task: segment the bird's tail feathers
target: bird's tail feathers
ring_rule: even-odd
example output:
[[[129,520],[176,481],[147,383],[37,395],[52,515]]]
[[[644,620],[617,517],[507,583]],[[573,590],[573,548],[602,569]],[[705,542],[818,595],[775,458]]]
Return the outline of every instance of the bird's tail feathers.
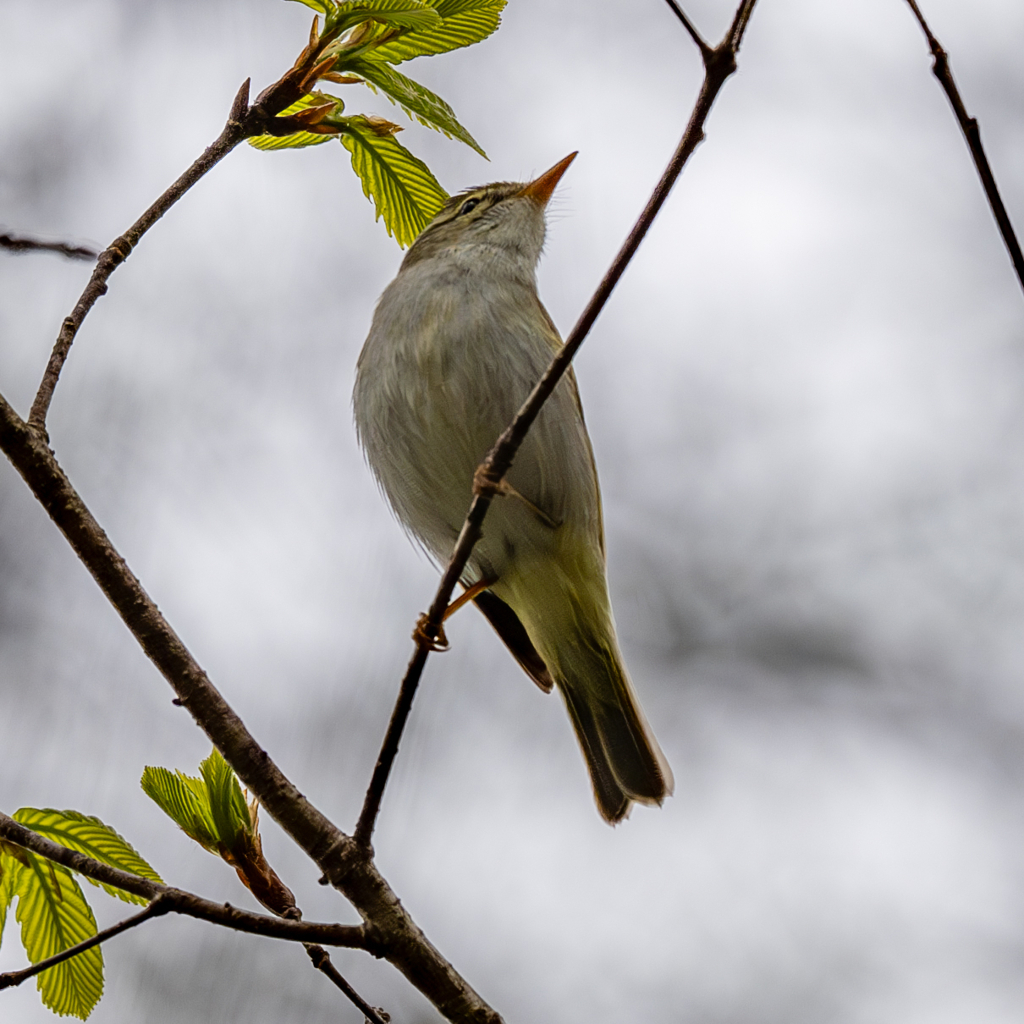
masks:
[[[529,594],[516,594],[518,580],[511,580],[507,590],[508,603],[518,609],[527,633],[562,694],[588,767],[601,816],[613,824],[627,816],[632,801],[658,805],[673,791],[672,773],[638,703],[617,644],[601,561],[601,566],[545,566],[546,571],[523,575],[529,582]]]
[[[564,645],[554,674],[565,701],[587,763],[599,809],[608,822],[616,822],[628,815],[630,801],[660,805],[674,788],[672,773],[638,703],[612,633],[609,637],[578,634],[575,643]]]

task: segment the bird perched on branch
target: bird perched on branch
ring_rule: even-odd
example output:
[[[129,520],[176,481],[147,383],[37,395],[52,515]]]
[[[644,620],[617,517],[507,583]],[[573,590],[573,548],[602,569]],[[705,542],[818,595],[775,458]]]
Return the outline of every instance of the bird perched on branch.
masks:
[[[401,522],[442,565],[447,562],[472,500],[474,472],[546,369],[562,340],[537,295],[535,271],[545,237],[545,207],[575,153],[529,183],[498,182],[455,195],[411,246],[396,277],[381,296],[358,363],[354,397],[355,424],[371,468]],[[521,665],[543,691],[560,690],[586,760],[600,814],[612,824],[626,817],[633,801],[659,805],[672,790],[672,774],[636,700],[618,645],[607,589],[601,504],[595,465],[574,376],[569,372],[558,384],[530,430],[493,504],[462,578],[464,587]]]

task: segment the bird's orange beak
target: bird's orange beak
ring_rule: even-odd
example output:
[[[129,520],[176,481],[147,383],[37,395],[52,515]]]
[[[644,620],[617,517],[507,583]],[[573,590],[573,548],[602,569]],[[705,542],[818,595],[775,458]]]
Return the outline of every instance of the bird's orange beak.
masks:
[[[577,155],[578,151],[572,153],[557,163],[547,171],[529,183],[521,190],[520,195],[530,198],[542,206],[546,206],[561,178]]]

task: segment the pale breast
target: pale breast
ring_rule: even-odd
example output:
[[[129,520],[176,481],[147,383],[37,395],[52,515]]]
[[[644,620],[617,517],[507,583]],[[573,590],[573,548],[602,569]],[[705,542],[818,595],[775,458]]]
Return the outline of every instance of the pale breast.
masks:
[[[399,518],[439,561],[446,561],[469,506],[474,471],[547,367],[557,342],[530,284],[431,260],[403,271],[383,294],[358,363],[354,402],[357,430],[370,464]],[[552,395],[519,452],[508,478],[512,486],[557,524],[569,524],[601,536],[596,477],[573,380],[566,378]],[[552,529],[524,503],[505,497],[493,505],[475,559],[477,572],[501,574],[508,561],[529,548],[553,544]]]

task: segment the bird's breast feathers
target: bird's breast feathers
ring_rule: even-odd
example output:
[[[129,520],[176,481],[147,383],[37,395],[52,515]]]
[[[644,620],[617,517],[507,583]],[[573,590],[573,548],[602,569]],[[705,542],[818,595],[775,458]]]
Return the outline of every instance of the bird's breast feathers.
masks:
[[[457,264],[431,260],[406,268],[383,294],[359,362],[354,400],[357,426],[370,463],[398,516],[439,559],[446,557],[470,502],[473,472],[543,374],[560,341],[531,284],[485,274],[468,274]],[[549,524],[533,524],[527,505],[510,499],[518,507],[492,510],[483,553],[499,541],[497,534],[526,530],[540,543],[552,523],[570,523],[600,536],[597,482],[574,381],[570,376],[559,385],[531,430],[508,477],[511,484],[543,512]],[[506,549],[515,548],[515,535],[500,541]]]

